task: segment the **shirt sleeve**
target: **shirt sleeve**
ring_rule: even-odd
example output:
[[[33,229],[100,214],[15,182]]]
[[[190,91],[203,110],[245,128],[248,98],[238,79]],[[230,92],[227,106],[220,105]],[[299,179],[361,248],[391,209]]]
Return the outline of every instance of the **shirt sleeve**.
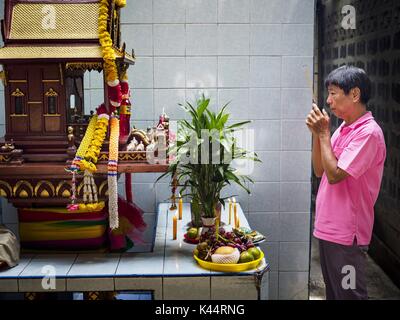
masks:
[[[376,138],[373,134],[369,133],[362,133],[353,139],[349,144],[343,151],[338,160],[337,166],[349,174],[356,179],[357,179],[363,174],[370,168],[374,165],[377,154],[379,149],[378,142]]]

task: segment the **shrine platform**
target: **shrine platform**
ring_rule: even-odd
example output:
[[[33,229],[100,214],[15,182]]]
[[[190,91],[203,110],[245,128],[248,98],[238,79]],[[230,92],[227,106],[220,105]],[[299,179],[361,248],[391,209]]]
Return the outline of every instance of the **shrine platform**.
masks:
[[[159,205],[152,247],[146,252],[116,254],[112,253],[87,253],[22,255],[19,265],[13,268],[0,272],[0,292],[16,293],[63,292],[106,292],[145,291],[152,292],[153,299],[159,300],[163,299],[192,300],[202,299],[207,300],[243,300],[268,299],[269,264],[264,259],[256,269],[238,273],[231,273],[212,271],[201,268],[193,258],[192,252],[196,245],[187,243],[182,239],[191,216],[189,203],[183,205],[183,219],[178,221],[177,240],[173,240],[172,216],[178,212],[169,210],[170,204],[163,203]],[[239,204],[238,215],[242,226],[249,227],[247,220]],[[222,210],[221,221],[228,222],[228,215],[227,208]],[[50,279],[54,270],[55,285],[51,288],[46,289],[46,284],[51,284]]]

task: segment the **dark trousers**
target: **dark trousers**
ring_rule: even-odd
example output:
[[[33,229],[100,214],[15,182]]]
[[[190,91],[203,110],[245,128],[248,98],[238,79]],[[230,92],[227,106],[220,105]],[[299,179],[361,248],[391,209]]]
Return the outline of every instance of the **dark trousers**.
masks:
[[[351,246],[347,246],[323,240],[319,240],[320,259],[322,272],[326,288],[326,300],[364,300],[368,299],[366,280],[366,253],[367,247],[358,246],[356,242]]]

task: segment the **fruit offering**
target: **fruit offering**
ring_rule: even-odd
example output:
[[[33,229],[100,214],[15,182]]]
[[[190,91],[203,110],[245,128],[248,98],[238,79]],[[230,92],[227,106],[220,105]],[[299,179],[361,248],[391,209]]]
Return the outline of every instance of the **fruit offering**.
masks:
[[[233,248],[229,246],[222,246],[215,250],[214,254],[211,255],[211,258],[212,262],[216,263],[229,264],[234,264],[238,262],[240,257],[240,253],[238,249],[237,248]]]
[[[197,228],[192,227],[187,230],[187,231],[184,235],[185,241],[192,244],[196,244],[199,243],[200,234],[200,230]]]
[[[192,239],[196,239],[198,235],[198,229],[196,228],[190,228],[187,232],[187,234],[188,238]]]
[[[200,259],[206,261],[211,261],[217,263],[227,264],[244,263],[259,259],[261,255],[260,250],[254,246],[254,243],[248,237],[235,234],[234,232],[226,232],[224,228],[220,226],[218,236],[215,231],[215,228],[211,228],[205,233],[200,236],[200,242],[194,251],[194,255]]]

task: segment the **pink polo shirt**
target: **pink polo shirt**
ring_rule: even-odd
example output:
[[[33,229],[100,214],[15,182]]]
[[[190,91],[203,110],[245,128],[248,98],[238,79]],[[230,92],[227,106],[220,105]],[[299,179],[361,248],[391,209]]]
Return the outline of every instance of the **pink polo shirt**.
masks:
[[[371,112],[368,112],[349,126],[343,124],[334,132],[331,139],[332,149],[338,161],[338,167],[347,172],[350,176],[335,184],[329,184],[325,172],[322,177],[316,200],[316,215],[314,229],[314,236],[320,239],[344,245],[352,245],[355,238],[358,245],[369,245],[371,238],[374,219],[374,206],[379,193],[386,154],[386,148],[383,134],[381,129],[372,116]]]

